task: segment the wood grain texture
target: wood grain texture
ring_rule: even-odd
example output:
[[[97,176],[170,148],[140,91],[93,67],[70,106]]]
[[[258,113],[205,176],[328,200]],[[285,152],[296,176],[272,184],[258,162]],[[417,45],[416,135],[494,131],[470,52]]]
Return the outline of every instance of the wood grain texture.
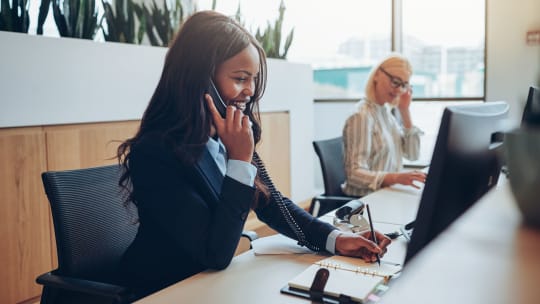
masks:
[[[6,265],[0,277],[0,281],[5,283],[0,285],[0,303],[15,303],[25,301],[40,294],[42,288],[34,282],[39,274],[55,269],[57,264],[55,239],[49,207],[40,176],[43,171],[64,170],[93,167],[116,163],[116,149],[121,142],[133,136],[139,127],[139,121],[125,121],[123,122],[111,122],[0,129],[0,191],[3,195],[0,205],[0,236],[4,241],[0,242],[0,260]],[[258,150],[277,188],[286,196],[290,196],[290,157],[289,112],[261,113],[263,135]],[[264,235],[269,234],[267,226],[251,215],[247,225]]]
[[[268,112],[266,113],[261,113],[262,135],[261,141],[258,146],[257,150],[264,163],[269,174],[277,189],[285,196],[290,196],[291,190],[290,159],[290,133],[289,112]],[[244,227],[245,230],[251,230],[255,231],[259,234],[269,235],[275,232],[265,224],[257,219],[255,213],[251,211]]]
[[[277,189],[284,195],[289,197],[291,192],[290,157],[290,125],[288,112],[271,112],[269,113],[261,113],[262,133],[262,137],[257,150],[266,165],[268,172],[272,179]]]
[[[133,136],[137,130],[140,121],[127,121],[125,122],[112,122],[70,125],[44,127],[47,143],[47,160],[48,170],[63,170],[85,168],[113,164],[117,162],[116,157],[116,149],[121,142]]]
[[[0,274],[0,303],[17,303],[40,294],[42,288],[35,283],[35,278],[40,274],[52,269],[49,206],[44,193],[40,175],[46,168],[44,133],[40,127],[27,128],[0,129],[0,192],[2,196],[0,200],[0,259],[2,263],[2,270]]]

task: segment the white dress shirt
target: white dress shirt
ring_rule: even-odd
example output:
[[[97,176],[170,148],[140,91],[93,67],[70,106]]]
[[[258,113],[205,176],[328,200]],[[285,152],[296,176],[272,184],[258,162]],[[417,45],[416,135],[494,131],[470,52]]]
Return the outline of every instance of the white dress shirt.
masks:
[[[389,107],[367,100],[363,100],[358,105],[358,110],[347,119],[343,130],[344,152],[344,165],[346,173],[346,180],[342,187],[345,194],[353,196],[364,196],[380,188],[385,175],[390,172],[399,172],[402,168],[402,157],[415,161],[419,157],[420,149],[420,137],[423,133],[420,129],[414,126],[409,129],[402,128],[391,113]]]
[[[230,177],[243,184],[253,187],[257,171],[257,168],[250,163],[238,160],[228,160],[225,147],[219,138],[216,140],[210,137],[206,145],[210,154],[215,161],[222,174]],[[326,246],[326,250],[331,253],[335,254],[335,243],[337,236],[341,234],[342,232],[338,230],[333,230],[327,238]]]

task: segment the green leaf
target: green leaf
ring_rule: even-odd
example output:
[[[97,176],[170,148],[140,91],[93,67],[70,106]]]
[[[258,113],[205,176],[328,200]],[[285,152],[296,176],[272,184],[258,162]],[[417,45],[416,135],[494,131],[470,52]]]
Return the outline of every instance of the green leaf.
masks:
[[[292,43],[293,37],[293,29],[286,38],[282,54],[281,52],[282,28],[284,17],[285,9],[284,1],[282,0],[280,4],[279,11],[279,16],[277,20],[272,24],[268,21],[266,28],[263,33],[259,28],[255,33],[255,37],[259,42],[266,53],[267,57],[272,58],[280,58],[285,59],[287,55],[289,47]]]
[[[27,33],[29,25],[29,16],[28,12],[29,4],[28,0],[15,0],[11,1],[11,5],[9,0],[2,0],[0,3],[0,30]]]

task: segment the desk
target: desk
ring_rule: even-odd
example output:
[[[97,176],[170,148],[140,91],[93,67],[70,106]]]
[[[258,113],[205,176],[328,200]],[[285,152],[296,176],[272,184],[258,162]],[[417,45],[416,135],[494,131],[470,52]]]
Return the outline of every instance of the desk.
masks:
[[[267,304],[282,303],[293,303],[305,304],[310,302],[303,299],[288,295],[281,294],[280,290],[291,279],[307,268],[311,264],[328,256],[325,255],[309,254],[275,255],[261,255],[255,256],[251,250],[234,258],[229,267],[222,271],[205,271],[173,285],[138,301],[139,304],[156,303],[229,303],[233,304],[250,303]],[[421,192],[413,188],[400,186],[393,186],[364,197],[362,200],[369,203],[376,229],[385,232],[396,231],[401,225],[410,221],[415,217],[418,203]],[[390,261],[403,261],[407,244],[401,237],[398,241],[394,241],[383,259]],[[326,216],[323,220],[332,221],[332,216]]]
[[[404,225],[415,219],[421,195],[421,190],[412,187],[400,185],[395,185],[391,187],[381,189],[361,198],[360,200],[370,205],[370,208],[374,222]]]
[[[306,269],[311,264],[327,257],[327,255],[309,254],[274,255],[254,255],[252,251],[248,251],[234,258],[229,267],[222,271],[205,271],[173,285],[147,297],[136,303],[143,304],[151,303],[156,304],[183,303],[221,303],[240,304],[244,303],[273,304],[279,303],[304,304],[311,303],[304,299],[280,293],[280,289],[290,280]],[[392,248],[388,251],[383,260],[394,261],[403,261],[406,248],[406,242],[401,240],[392,244]],[[400,226],[387,224],[381,224],[381,231],[388,229],[394,229]]]
[[[382,298],[380,303],[498,303],[515,303],[526,304],[540,303],[540,231],[525,227],[521,223],[521,216],[515,204],[508,183],[504,182],[488,193],[475,205],[414,258],[405,268],[401,277],[392,284],[388,292]]]
[[[480,200],[475,206],[415,257],[405,269],[403,274],[393,282],[390,289],[381,299],[380,303],[537,303],[540,299],[540,256],[540,231],[521,227],[520,217],[507,184],[503,183]],[[257,256],[250,251],[234,258],[230,266],[224,271],[205,271],[140,300],[138,303],[227,303],[310,303],[303,299],[281,294],[279,290],[292,278],[305,269],[308,265],[325,257],[316,254]],[[362,198],[371,205],[374,218],[378,221],[397,221],[393,224],[378,223],[377,228],[381,230],[391,229],[392,225],[407,223],[414,218],[420,192],[404,187],[391,187]],[[385,259],[402,259],[406,246],[401,237],[391,245]]]

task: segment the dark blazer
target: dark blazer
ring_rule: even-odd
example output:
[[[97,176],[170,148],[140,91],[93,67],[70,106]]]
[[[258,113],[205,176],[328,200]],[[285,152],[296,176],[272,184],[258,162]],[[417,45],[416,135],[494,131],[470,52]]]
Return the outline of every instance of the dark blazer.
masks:
[[[145,136],[132,147],[129,162],[134,196],[138,204],[139,229],[135,239],[123,257],[121,271],[122,282],[133,288],[139,296],[144,296],[207,269],[225,269],[230,263],[240,238],[243,227],[255,195],[255,189],[238,182],[227,176],[223,177],[211,155],[205,150],[200,160],[195,165],[183,165],[159,139],[159,135],[149,135]],[[313,217],[288,199],[284,198],[289,210],[305,234],[308,241],[321,248],[325,248],[327,235],[336,228]],[[255,209],[258,218],[274,229],[292,238],[297,238],[284,219],[276,203],[271,200],[259,202],[259,207]]]

